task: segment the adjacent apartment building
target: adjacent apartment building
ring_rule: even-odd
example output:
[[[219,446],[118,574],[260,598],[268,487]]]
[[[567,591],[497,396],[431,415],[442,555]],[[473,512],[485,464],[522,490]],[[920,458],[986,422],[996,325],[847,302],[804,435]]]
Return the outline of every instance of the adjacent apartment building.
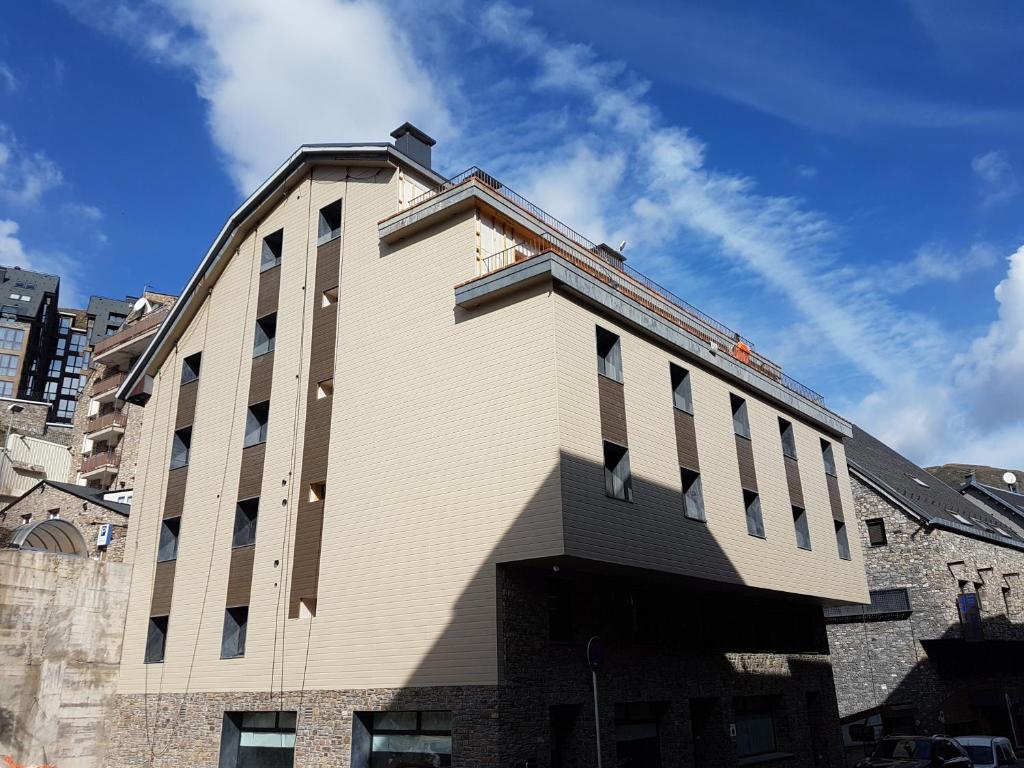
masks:
[[[827,608],[826,613],[840,712],[846,725],[873,727],[876,732],[940,732],[956,735],[979,733],[1003,735],[1019,743],[1024,731],[1024,566],[1024,513],[995,502],[1003,493],[966,482],[963,495],[856,426],[853,437],[846,441],[846,453],[853,484],[857,530],[853,540],[863,552],[871,594],[870,605]]]
[[[135,564],[108,760],[119,765],[322,766],[594,766],[599,746],[604,763],[637,766],[840,766],[836,703],[821,607],[868,601],[862,552],[847,539],[855,515],[844,447],[852,427],[743,339],[629,268],[616,251],[589,241],[476,168],[447,182],[430,169],[431,139],[407,124],[388,143],[303,146],[233,214],[115,397],[147,405],[127,549]]]
[[[71,442],[72,464],[69,481],[98,490],[126,491],[133,488],[144,412],[142,407],[118,400],[115,395],[131,367],[150,343],[174,302],[174,296],[147,290],[123,315],[113,313],[120,306],[103,307],[107,314],[97,313],[89,333],[91,361],[83,374],[81,389],[76,401]]]

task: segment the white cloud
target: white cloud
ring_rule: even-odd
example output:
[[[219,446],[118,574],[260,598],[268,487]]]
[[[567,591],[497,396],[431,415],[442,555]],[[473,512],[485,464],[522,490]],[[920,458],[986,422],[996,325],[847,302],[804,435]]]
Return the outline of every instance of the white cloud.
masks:
[[[999,258],[996,247],[984,241],[972,244],[963,251],[958,251],[937,243],[928,243],[919,248],[912,259],[901,263],[876,265],[867,271],[860,267],[843,271],[848,279],[864,290],[872,289],[892,294],[902,293],[923,285],[936,282],[957,282],[967,275],[994,266]]]
[[[31,152],[24,149],[10,130],[0,123],[0,196],[8,201],[19,205],[28,206],[38,203],[43,194],[63,183],[63,175],[59,167],[42,152]]]
[[[96,206],[72,202],[67,203],[63,206],[64,210],[70,215],[91,222],[98,222],[104,219],[103,212]]]
[[[61,278],[60,294],[62,306],[84,306],[86,296],[79,290],[80,278],[80,270],[79,261],[60,253],[37,251],[27,247],[21,237],[19,224],[11,219],[0,219],[0,266],[17,266],[35,271],[56,275]]]
[[[454,133],[443,92],[417,58],[407,34],[383,5],[373,1],[306,0],[284,3],[274,0],[169,0],[162,8],[150,3],[133,9],[113,0],[65,0],[80,19],[141,46],[146,55],[167,64],[186,68],[195,80],[197,91],[208,107],[208,120],[213,140],[225,159],[228,170],[241,193],[249,193],[302,143],[341,141],[387,141],[389,132],[408,119],[436,137],[449,137]]]
[[[9,66],[2,62],[0,62],[0,84],[9,92],[13,92],[17,90],[19,84],[18,80]]]
[[[1009,199],[1015,196],[1019,190],[1019,183],[1013,168],[1005,153],[1000,151],[991,151],[972,158],[971,167],[978,181],[983,200],[986,205],[998,203]]]
[[[806,180],[811,180],[817,177],[818,173],[818,169],[816,167],[807,165],[800,165],[796,167],[796,172],[799,177]]]

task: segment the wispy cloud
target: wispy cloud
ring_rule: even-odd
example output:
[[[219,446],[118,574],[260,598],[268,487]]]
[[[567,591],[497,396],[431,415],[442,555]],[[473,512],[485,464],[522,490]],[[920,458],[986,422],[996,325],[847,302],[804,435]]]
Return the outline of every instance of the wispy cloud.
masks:
[[[978,181],[984,204],[991,205],[1005,201],[1015,196],[1019,192],[1020,186],[1012,165],[1004,152],[994,150],[976,156],[972,159],[971,167]]]
[[[867,270],[861,265],[845,269],[842,274],[862,290],[873,290],[893,294],[903,293],[924,285],[937,282],[954,283],[972,273],[995,266],[999,258],[999,252],[993,244],[979,241],[962,250],[956,250],[937,243],[929,243],[920,247],[911,259],[902,262],[876,265]]]
[[[0,196],[16,205],[28,206],[36,204],[45,192],[63,184],[63,175],[59,167],[45,153],[38,151],[33,152],[24,149],[12,132],[4,125],[0,123]]]
[[[84,306],[85,296],[80,290],[81,280],[80,262],[61,252],[39,251],[26,246],[21,235],[19,224],[13,220],[0,218],[0,264],[7,266],[18,266],[40,272],[57,275],[61,278],[61,296],[62,306]]]
[[[13,92],[17,90],[19,85],[18,79],[8,65],[0,61],[0,85],[9,92]]]

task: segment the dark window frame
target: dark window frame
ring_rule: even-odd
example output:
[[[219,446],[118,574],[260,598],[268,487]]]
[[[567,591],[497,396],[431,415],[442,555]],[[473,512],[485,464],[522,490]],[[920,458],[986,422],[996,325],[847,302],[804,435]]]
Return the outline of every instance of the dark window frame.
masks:
[[[342,199],[339,199],[319,209],[318,216],[318,230],[317,245],[320,246],[339,238],[342,231]]]
[[[812,551],[812,547],[809,528],[809,523],[806,509],[792,504],[792,509],[795,535],[798,550]]]
[[[175,430],[173,434],[172,442],[170,468],[171,470],[183,468],[188,466],[190,460],[192,436],[192,426],[190,425]]]
[[[277,311],[262,316],[256,319],[254,328],[253,347],[252,357],[255,359],[275,351],[276,341]],[[262,334],[263,338],[259,339]]]
[[[163,518],[161,521],[160,533],[157,556],[157,562],[168,562],[176,560],[180,542],[180,536],[181,516]]]
[[[245,499],[241,499],[236,502],[236,509],[232,540],[232,549],[255,545],[258,525],[260,496]]]
[[[229,606],[225,608],[223,630],[222,634],[221,659],[241,658],[245,656],[246,648],[246,640],[249,608],[248,604],[239,606]]]
[[[621,346],[621,338],[615,333],[600,326],[595,326],[597,365],[598,374],[619,383],[624,382]]]
[[[703,496],[701,474],[685,467],[680,468],[684,518],[700,522],[706,522],[706,511]]]
[[[606,497],[629,502],[633,502],[632,477],[628,447],[620,445],[606,439],[603,443],[605,489]]]
[[[797,458],[795,431],[793,423],[786,419],[779,417],[780,438],[782,446],[783,455],[796,461],[798,457]]]
[[[267,441],[269,425],[269,415],[270,401],[267,400],[251,404],[247,407],[243,448],[247,448],[262,444]]]
[[[262,241],[261,251],[260,272],[262,273],[278,266],[282,263],[283,247],[283,228],[264,237]]]
[[[834,524],[836,539],[837,549],[840,559],[848,561],[852,559],[848,538],[847,528],[844,521],[834,520]]]
[[[883,518],[873,518],[865,520],[865,526],[867,531],[869,544],[870,547],[882,547],[887,546],[887,532],[885,526],[885,522]]]
[[[184,358],[182,363],[182,367],[180,385],[188,384],[198,380],[200,375],[202,352],[197,352]]]
[[[732,415],[734,434],[751,441],[751,434],[747,403],[746,399],[730,392],[730,404]]]
[[[746,519],[747,530],[748,534],[756,538],[766,539],[763,515],[759,494],[755,491],[743,489],[743,497]],[[752,523],[755,524],[752,530]]]
[[[165,660],[167,639],[169,628],[169,616],[164,615],[160,616],[149,616],[147,638],[145,649],[144,663],[148,664],[155,663],[161,663]]]
[[[692,394],[691,374],[688,370],[670,362],[670,378],[673,395],[673,408],[692,415],[694,414]]]

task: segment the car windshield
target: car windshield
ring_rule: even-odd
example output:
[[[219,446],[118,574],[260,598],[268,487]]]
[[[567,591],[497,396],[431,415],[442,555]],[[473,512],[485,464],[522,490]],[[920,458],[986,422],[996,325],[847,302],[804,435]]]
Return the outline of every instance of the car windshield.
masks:
[[[924,738],[889,738],[881,740],[873,753],[874,758],[887,759],[899,759],[930,760],[932,751],[932,740]]]
[[[974,745],[968,745],[964,747],[975,766],[988,765],[993,765],[995,762],[993,751],[990,746]]]

